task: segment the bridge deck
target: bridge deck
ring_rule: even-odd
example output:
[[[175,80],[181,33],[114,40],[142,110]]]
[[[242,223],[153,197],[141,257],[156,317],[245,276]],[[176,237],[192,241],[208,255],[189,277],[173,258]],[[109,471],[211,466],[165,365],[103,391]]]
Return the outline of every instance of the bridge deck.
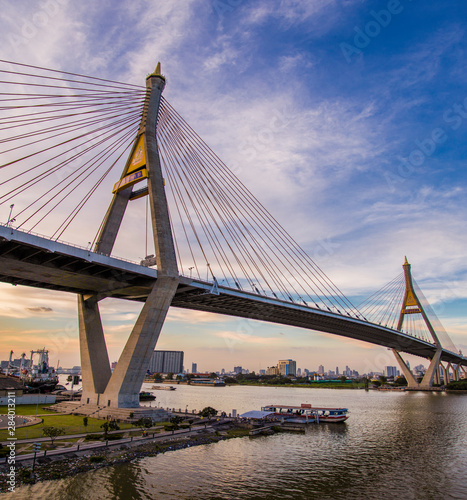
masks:
[[[26,233],[0,225],[0,281],[17,285],[30,286],[79,294],[97,294],[100,298],[111,297],[140,301],[144,301],[157,277],[157,271],[140,265]],[[437,349],[434,345],[406,334],[358,319],[226,287],[219,287],[219,295],[209,293],[212,284],[183,277],[171,305],[178,307],[270,322],[330,333],[379,345],[423,357],[432,358]],[[467,359],[444,349],[441,360],[467,365]]]

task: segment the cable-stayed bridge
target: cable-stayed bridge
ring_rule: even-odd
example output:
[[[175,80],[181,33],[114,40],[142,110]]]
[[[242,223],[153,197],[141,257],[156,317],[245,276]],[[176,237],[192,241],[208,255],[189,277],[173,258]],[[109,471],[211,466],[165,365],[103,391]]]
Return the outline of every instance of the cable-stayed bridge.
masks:
[[[71,292],[78,295],[81,358],[84,402],[115,407],[137,407],[141,383],[169,307],[173,306],[268,321],[336,334],[392,348],[412,387],[429,387],[439,379],[440,366],[458,378],[467,361],[443,333],[433,327],[420,291],[414,285],[407,260],[402,278],[394,280],[357,309],[339,289],[161,95],[166,83],[159,66],[147,79],[147,88],[4,61],[0,63],[1,82],[0,159],[0,201],[10,214],[0,231],[0,280],[9,283]],[[111,373],[99,311],[99,302],[109,296],[143,302],[144,306],[113,373]],[[146,226],[145,258],[140,264],[111,257],[123,220],[126,210],[142,209],[141,226]],[[398,352],[414,354],[432,360],[421,386],[413,377]],[[96,236],[85,249],[64,243],[60,240],[95,225]],[[96,210],[110,203],[99,227]],[[148,228],[153,232],[148,245]],[[156,255],[147,255],[149,246]],[[35,233],[44,231],[46,238]]]

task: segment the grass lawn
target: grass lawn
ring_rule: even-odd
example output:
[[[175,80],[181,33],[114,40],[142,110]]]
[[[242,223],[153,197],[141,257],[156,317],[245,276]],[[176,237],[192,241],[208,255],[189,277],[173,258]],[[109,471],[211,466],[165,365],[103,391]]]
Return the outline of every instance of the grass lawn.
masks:
[[[40,404],[38,405],[16,405],[15,410],[15,415],[36,415],[36,410],[38,414],[43,414],[48,412],[41,409],[52,406],[54,404]],[[0,406],[0,414],[8,414],[8,406],[2,405],[4,406]]]
[[[88,424],[86,429],[83,424],[83,416],[65,415],[59,415],[50,413],[52,415],[42,416],[43,422],[35,425],[16,429],[15,437],[20,440],[42,437],[42,430],[44,426],[48,426],[61,427],[65,428],[65,435],[84,433],[90,433],[101,432],[104,430],[100,427],[105,421],[92,418],[88,418]],[[6,441],[9,436],[7,430],[0,430],[0,441]],[[119,426],[121,430],[135,428],[131,424],[120,422]]]

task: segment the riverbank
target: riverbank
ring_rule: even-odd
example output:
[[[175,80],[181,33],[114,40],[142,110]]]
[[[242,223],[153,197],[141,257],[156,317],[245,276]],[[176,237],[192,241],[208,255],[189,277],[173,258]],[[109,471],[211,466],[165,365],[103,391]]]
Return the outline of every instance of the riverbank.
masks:
[[[72,453],[64,457],[44,457],[37,459],[34,469],[34,474],[32,471],[33,465],[31,460],[27,462],[18,464],[16,470],[16,488],[38,482],[61,479],[94,470],[133,461],[140,458],[156,456],[163,453],[201,445],[210,444],[240,436],[248,435],[248,430],[240,429],[233,423],[225,423],[203,429],[198,429],[191,434],[182,436],[168,435],[162,439],[147,441],[143,444],[139,443],[126,443],[113,450],[109,449]],[[9,477],[6,469],[4,465],[0,469],[0,493],[8,492],[8,483]]]
[[[364,382],[355,382],[351,381],[345,382],[322,382],[300,383],[296,384],[290,383],[278,383],[276,384],[272,383],[252,382],[249,381],[245,382],[230,383],[226,385],[231,386],[247,386],[270,387],[298,388],[311,389],[365,389],[366,387]]]

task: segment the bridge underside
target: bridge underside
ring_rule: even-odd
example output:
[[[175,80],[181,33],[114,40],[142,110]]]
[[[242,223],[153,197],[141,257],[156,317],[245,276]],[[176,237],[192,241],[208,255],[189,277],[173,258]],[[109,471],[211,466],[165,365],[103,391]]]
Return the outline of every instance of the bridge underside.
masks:
[[[91,252],[87,250],[48,240],[44,238],[0,226],[0,282],[85,295],[92,295],[100,299],[111,297],[145,302],[157,278],[157,271],[133,263]],[[171,306],[269,322],[325,332],[379,345],[430,359],[435,356],[437,349],[435,345],[390,329],[354,318],[225,287],[219,287],[219,296],[209,292],[213,284],[182,277]],[[443,350],[440,360],[466,366],[467,360],[458,354]]]

